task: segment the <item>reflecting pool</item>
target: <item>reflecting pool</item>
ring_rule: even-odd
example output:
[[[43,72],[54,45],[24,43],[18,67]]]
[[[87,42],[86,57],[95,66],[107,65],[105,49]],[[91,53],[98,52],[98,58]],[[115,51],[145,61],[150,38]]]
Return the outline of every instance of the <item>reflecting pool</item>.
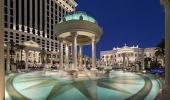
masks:
[[[133,100],[139,99],[138,100],[142,99],[146,100],[150,100],[154,99],[162,86],[161,86],[161,81],[152,75],[145,75],[138,73],[134,73],[119,71],[112,71],[110,77],[102,77],[93,78],[89,77],[85,77],[73,79],[66,78],[67,76],[62,77],[54,74],[55,75],[45,75],[43,71],[38,71],[40,72],[35,72],[16,74],[11,74],[8,76],[6,76],[6,87],[5,96],[6,100],[122,100],[126,99]]]

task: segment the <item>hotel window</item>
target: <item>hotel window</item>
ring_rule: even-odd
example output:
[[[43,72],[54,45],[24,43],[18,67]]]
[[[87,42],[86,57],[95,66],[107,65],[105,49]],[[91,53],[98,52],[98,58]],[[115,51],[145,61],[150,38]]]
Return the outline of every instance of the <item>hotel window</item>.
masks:
[[[49,33],[49,29],[47,29],[47,33]]]
[[[13,9],[10,9],[10,15],[13,15]]]
[[[51,25],[53,21],[53,20],[52,18],[51,21]]]
[[[47,23],[47,27],[49,28],[49,23]]]
[[[10,24],[10,28],[13,29],[13,24]]]
[[[13,17],[10,17],[10,22],[13,23]]]
[[[32,40],[35,41],[35,37],[32,37]]]
[[[49,10],[49,5],[47,5],[47,10]]]
[[[7,29],[8,25],[7,23],[6,23],[4,23],[4,27],[6,27]]]
[[[16,32],[16,36],[19,36],[18,32],[17,34]]]
[[[9,41],[7,40],[9,39],[5,38],[5,42]]]
[[[10,37],[11,38],[13,38],[12,34]]]
[[[8,9],[5,7],[4,11],[6,15],[8,13]]]
[[[47,16],[49,16],[49,11],[47,11]]]
[[[4,5],[7,6],[8,4],[8,0],[4,0]]]
[[[8,18],[6,14],[5,16],[5,22],[9,21],[8,20]]]
[[[49,0],[47,0],[47,4],[49,4]]]
[[[9,37],[8,36],[8,34],[5,34],[5,38]]]
[[[10,7],[13,8],[13,2],[14,1],[10,0]],[[7,0],[5,0],[5,1],[6,1]]]
[[[30,39],[30,36],[27,36],[27,41],[31,40]]]

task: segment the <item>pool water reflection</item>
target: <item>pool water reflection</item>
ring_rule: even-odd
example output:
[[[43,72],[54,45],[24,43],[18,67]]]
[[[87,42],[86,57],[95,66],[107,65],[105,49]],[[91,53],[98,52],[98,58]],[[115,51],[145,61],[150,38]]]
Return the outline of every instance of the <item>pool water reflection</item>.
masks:
[[[6,100],[38,100],[110,100],[139,99],[151,100],[155,98],[161,87],[161,83],[159,79],[156,78],[152,75],[145,75],[119,71],[112,71],[111,76],[112,77],[106,78],[108,77],[96,78],[80,78],[69,80],[67,78],[54,75],[47,76],[42,72],[35,72],[19,74],[12,74],[7,77],[6,78],[6,87],[5,96]]]

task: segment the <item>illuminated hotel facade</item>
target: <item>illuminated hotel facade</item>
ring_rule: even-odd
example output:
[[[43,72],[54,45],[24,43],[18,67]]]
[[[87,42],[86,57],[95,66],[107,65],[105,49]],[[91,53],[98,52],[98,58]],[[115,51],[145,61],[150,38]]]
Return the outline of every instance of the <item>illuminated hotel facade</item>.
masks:
[[[35,63],[35,61],[42,64],[42,60],[40,56],[41,51],[45,51],[50,53],[54,53],[55,55],[53,59],[57,59],[58,55],[59,45],[59,43],[55,35],[54,28],[55,25],[62,19],[64,15],[70,12],[75,11],[77,4],[74,0],[4,0],[4,25],[5,29],[4,30],[4,34],[5,48],[9,49],[8,48],[8,44],[11,40],[14,44],[21,44],[27,46],[31,45],[37,47],[32,50],[28,47],[30,49],[26,50],[28,51],[24,50],[22,55],[18,52],[16,52],[15,56],[15,60],[21,60],[20,56],[22,56],[23,60],[27,60],[31,62],[33,62],[33,58]],[[6,62],[9,64],[9,61]],[[7,56],[6,54],[6,58],[8,58]],[[64,45],[63,48],[64,50]],[[25,53],[27,52],[28,54]]]
[[[127,66],[135,64],[135,62],[139,62],[137,61],[143,62],[143,60],[147,57],[152,58],[152,60],[155,56],[156,48],[139,48],[138,46],[134,46],[130,47],[125,44],[123,47],[119,48],[120,47],[114,48],[112,49],[114,50],[105,51],[101,51],[100,54],[101,62],[103,65],[110,66],[114,65],[123,66],[123,60],[124,62],[125,60],[125,64],[124,66]]]

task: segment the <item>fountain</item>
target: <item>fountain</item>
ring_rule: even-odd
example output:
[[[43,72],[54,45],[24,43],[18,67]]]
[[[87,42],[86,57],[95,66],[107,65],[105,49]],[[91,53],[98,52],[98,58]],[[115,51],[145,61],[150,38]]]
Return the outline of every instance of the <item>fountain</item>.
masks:
[[[96,77],[96,44],[100,39],[102,31],[101,27],[98,25],[96,20],[95,19],[84,12],[80,11],[74,11],[76,12],[72,12],[64,16],[64,18],[57,24],[55,28],[55,32],[60,42],[60,51],[59,49],[60,57],[60,70],[64,70],[74,77],[85,77],[88,75]],[[92,44],[92,68],[90,72],[91,73],[89,73],[83,69],[82,61],[82,57],[83,53],[82,50],[84,45],[90,45],[88,44]],[[72,61],[73,63],[71,69],[68,67],[69,63],[69,46],[73,47],[72,48]],[[80,53],[79,60],[79,67],[78,64],[78,59],[77,46],[79,46],[79,55]],[[65,59],[63,59],[63,45],[65,45]],[[64,62],[66,66],[65,70],[64,68]]]

